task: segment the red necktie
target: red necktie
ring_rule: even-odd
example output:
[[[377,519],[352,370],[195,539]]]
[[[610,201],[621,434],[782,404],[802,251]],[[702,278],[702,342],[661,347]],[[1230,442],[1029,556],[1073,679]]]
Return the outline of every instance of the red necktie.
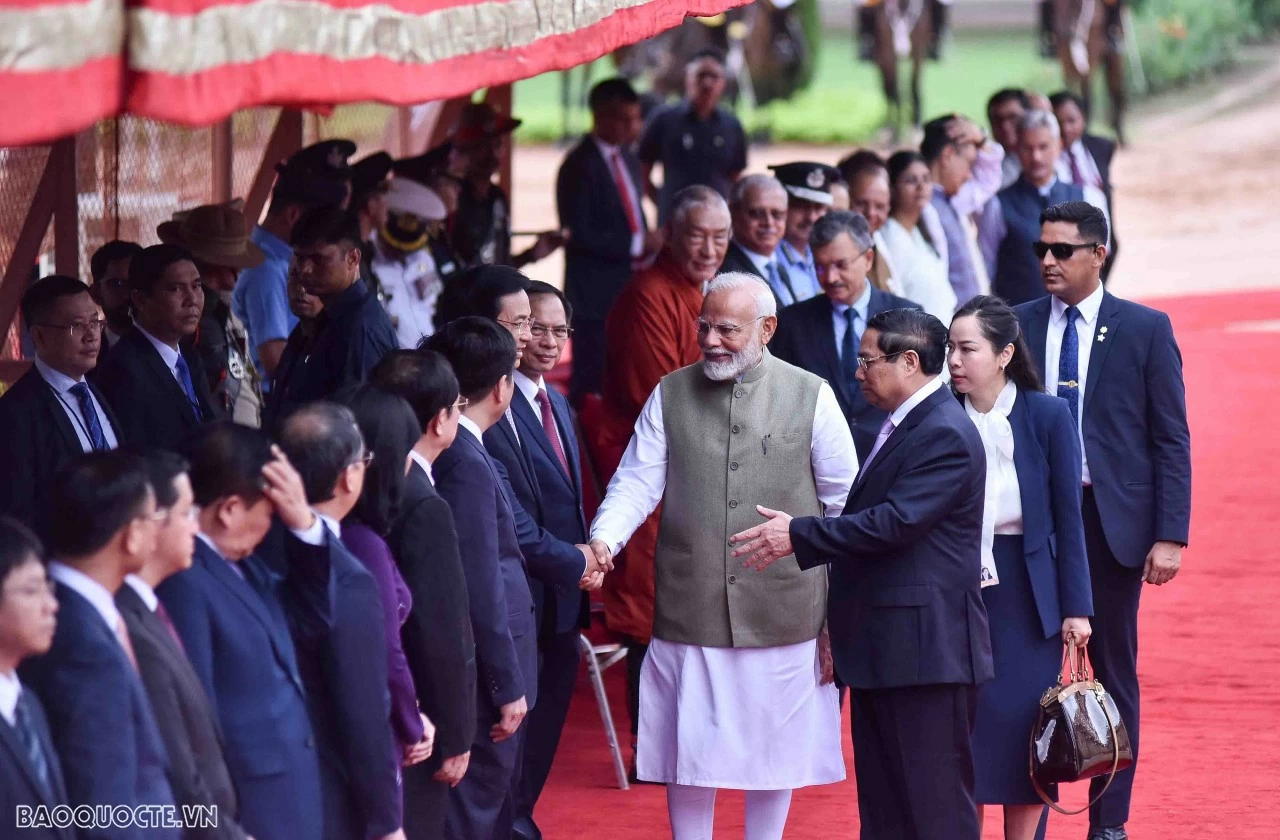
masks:
[[[542,424],[545,432],[551,444],[566,475],[571,477],[569,465],[558,434],[550,400],[545,390],[539,389],[536,396],[536,400],[539,404]]]
[[[1075,154],[1071,150],[1067,150],[1068,158],[1073,180],[1076,185],[1085,186],[1086,182],[1077,161]]]
[[[185,655],[185,647],[163,603],[157,602],[155,613],[168,630],[178,647]]]
[[[633,235],[640,232],[641,228],[629,192],[620,154],[616,151],[611,153],[611,160],[613,176],[626,214],[630,231]]]

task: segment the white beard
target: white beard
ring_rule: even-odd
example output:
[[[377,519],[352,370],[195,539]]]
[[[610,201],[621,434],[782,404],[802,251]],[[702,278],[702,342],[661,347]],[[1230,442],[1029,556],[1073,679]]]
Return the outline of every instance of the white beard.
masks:
[[[734,380],[756,367],[763,359],[763,346],[758,330],[747,345],[741,350],[723,359],[713,360],[704,357],[703,362],[704,374],[711,380],[721,382]]]

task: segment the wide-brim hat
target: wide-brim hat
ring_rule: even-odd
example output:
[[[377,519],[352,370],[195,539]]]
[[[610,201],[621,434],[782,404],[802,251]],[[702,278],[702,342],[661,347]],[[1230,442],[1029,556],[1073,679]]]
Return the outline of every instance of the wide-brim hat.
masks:
[[[204,205],[176,213],[173,220],[160,224],[156,229],[159,239],[164,243],[178,246],[189,252],[194,258],[209,265],[237,269],[250,268],[261,264],[267,255],[250,239],[251,229],[244,215],[234,202],[218,205]]]
[[[522,124],[521,120],[500,113],[488,102],[473,102],[464,107],[450,135],[450,139],[454,146],[465,146],[484,140],[509,134]]]

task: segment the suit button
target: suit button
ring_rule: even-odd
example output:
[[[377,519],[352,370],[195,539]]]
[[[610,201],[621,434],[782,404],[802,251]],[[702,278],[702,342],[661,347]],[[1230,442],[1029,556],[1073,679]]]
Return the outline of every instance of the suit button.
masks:
[[[736,576],[734,575],[729,575],[728,578],[728,583],[731,584],[735,584],[736,582]]]
[[[745,392],[741,389],[737,389],[734,393],[734,398],[742,398]]]
[[[737,470],[738,468],[738,463],[736,462],[731,462],[730,467],[731,470]]]
[[[731,432],[735,434],[736,434],[740,432],[740,427],[738,424],[734,424],[731,428]]]
[[[312,737],[307,737],[305,744],[306,748],[313,749],[315,745],[314,738]]]
[[[729,507],[731,508],[735,508],[739,505],[738,504],[737,500],[730,500],[729,503]]]

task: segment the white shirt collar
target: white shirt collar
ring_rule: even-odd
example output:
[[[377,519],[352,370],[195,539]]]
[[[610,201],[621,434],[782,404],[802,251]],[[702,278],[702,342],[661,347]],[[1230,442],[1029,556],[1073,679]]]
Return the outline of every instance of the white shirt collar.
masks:
[[[341,539],[341,534],[342,528],[340,522],[334,518],[316,511],[316,516],[329,530],[332,535],[336,538]]]
[[[22,687],[15,670],[8,673],[0,672],[0,714],[10,726],[14,726],[16,705],[22,691]]]
[[[52,578],[70,588],[90,602],[106,623],[114,635],[120,619],[120,614],[115,604],[113,594],[98,582],[81,572],[60,562],[54,561],[49,564],[49,573]]]
[[[161,356],[167,367],[172,371],[176,370],[177,362],[180,356],[179,350],[161,341],[144,329],[135,321],[135,327],[153,346]]]
[[[545,390],[545,383],[543,377],[540,375],[536,381],[517,369],[513,375],[517,387],[531,405],[536,405],[536,399],[539,391]]]
[[[931,395],[942,387],[942,377],[939,375],[934,377],[913,394],[897,409],[891,413],[890,418],[895,429],[903,422],[909,413]]]
[[[1037,188],[1039,194],[1043,197],[1047,197],[1054,187],[1059,182],[1055,174],[1045,186]]]
[[[1098,287],[1086,298],[1076,306],[1085,323],[1092,324],[1098,315],[1105,292],[1105,288],[1099,283]],[[1054,295],[1051,299],[1051,318],[1054,323],[1059,323],[1065,320],[1065,313],[1069,305]]]
[[[763,255],[755,252],[739,241],[737,244],[744,254],[746,254],[753,264],[763,277],[767,277],[766,267],[769,263],[774,262],[775,254],[773,253]]]
[[[1084,155],[1086,151],[1081,138],[1075,141],[1068,149],[1069,153],[1075,155]]]
[[[472,420],[464,414],[459,416],[459,425],[471,433],[478,441],[483,441],[483,433],[479,426]]]
[[[78,381],[52,368],[37,356],[34,362],[35,367],[43,379],[60,395],[64,395],[75,385],[85,381],[83,376]]]
[[[141,599],[150,611],[154,613],[158,605],[158,599],[153,589],[145,580],[134,574],[130,574],[125,576],[125,583],[132,588]]]
[[[1006,418],[1010,415],[1017,398],[1017,386],[1014,381],[1009,380],[998,395],[991,412],[997,413]],[[981,417],[985,415],[973,407],[968,397],[966,395],[965,406],[967,414],[972,418]]]
[[[434,486],[434,478],[431,463],[425,457],[415,450],[411,449],[409,454],[412,460],[425,472],[430,483]]]
[[[621,147],[607,143],[601,139],[598,135],[592,134],[591,136],[597,147],[608,162],[611,160],[612,156],[621,152]]]

